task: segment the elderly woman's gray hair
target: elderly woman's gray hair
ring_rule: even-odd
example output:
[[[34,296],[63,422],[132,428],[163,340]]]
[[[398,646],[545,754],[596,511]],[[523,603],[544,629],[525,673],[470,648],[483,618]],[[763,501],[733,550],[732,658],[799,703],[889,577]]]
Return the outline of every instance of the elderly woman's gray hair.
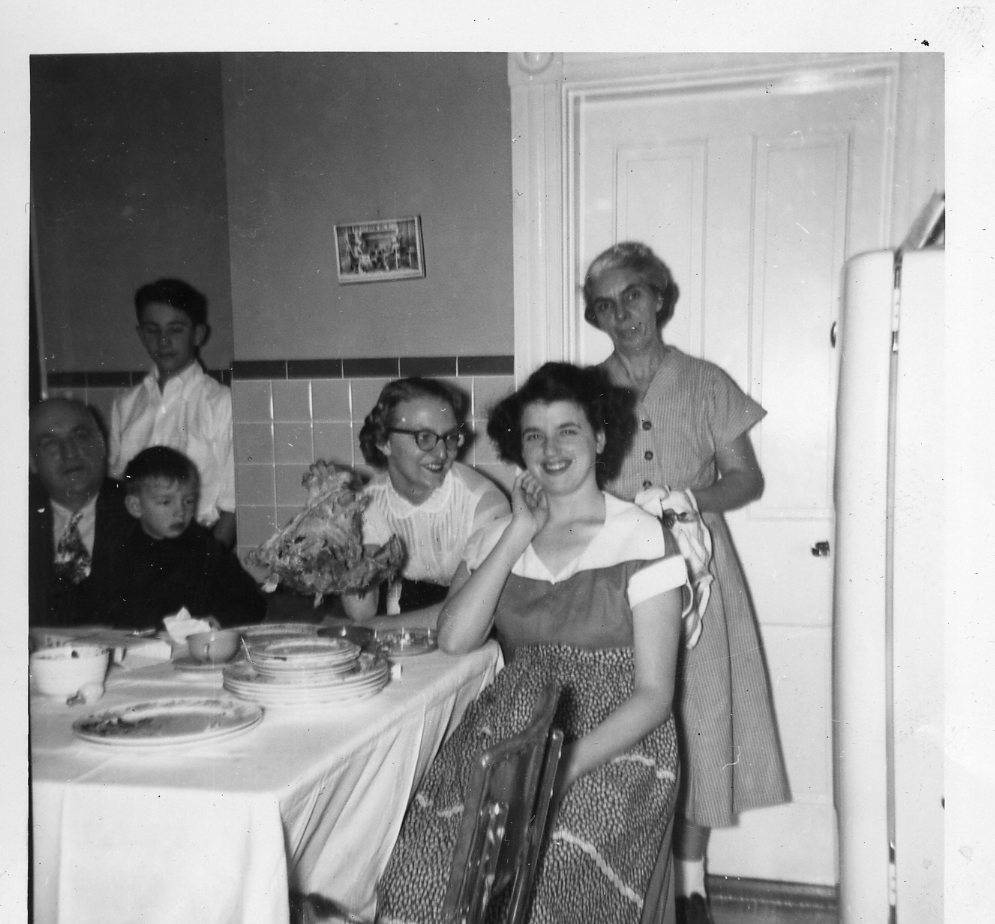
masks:
[[[599,276],[606,271],[620,269],[630,269],[641,282],[660,294],[663,303],[657,313],[657,326],[662,327],[672,318],[679,291],[666,264],[646,245],[639,242],[626,241],[615,244],[599,254],[591,263],[585,276],[583,292],[585,306],[584,319],[594,326],[598,326],[594,315],[593,287]]]

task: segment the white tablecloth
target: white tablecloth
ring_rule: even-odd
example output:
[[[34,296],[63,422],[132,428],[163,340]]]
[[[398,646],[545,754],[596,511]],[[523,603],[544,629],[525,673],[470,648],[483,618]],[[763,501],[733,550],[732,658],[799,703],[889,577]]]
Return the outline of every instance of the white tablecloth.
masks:
[[[267,710],[260,725],[234,738],[148,752],[82,742],[72,736],[74,719],[126,703],[184,696],[229,696],[217,675],[180,674],[169,664],[112,674],[105,697],[94,705],[73,707],[35,697],[31,699],[34,908],[36,922],[149,924],[183,922],[286,922],[288,914],[288,887],[319,892],[368,917],[375,911],[375,885],[390,855],[409,798],[443,739],[498,670],[500,655],[494,642],[469,655],[451,656],[438,652],[399,660],[402,674],[372,699],[343,706]]]

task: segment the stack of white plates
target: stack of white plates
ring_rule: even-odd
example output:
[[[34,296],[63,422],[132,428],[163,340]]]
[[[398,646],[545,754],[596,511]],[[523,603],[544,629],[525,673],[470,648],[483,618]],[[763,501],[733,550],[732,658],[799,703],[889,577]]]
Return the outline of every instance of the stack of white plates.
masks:
[[[298,638],[285,639],[250,645],[248,658],[257,672],[265,676],[281,678],[285,682],[308,682],[326,678],[331,675],[342,675],[354,672],[357,668],[361,647],[345,638]]]
[[[319,627],[313,624],[301,623],[262,623],[242,626],[236,628],[248,644],[260,644],[278,639],[304,636],[309,637],[317,637]]]
[[[357,701],[373,696],[385,687],[390,677],[390,664],[384,654],[359,653],[347,672],[318,669],[287,671],[279,669],[266,673],[259,671],[253,652],[253,661],[241,661],[227,665],[223,671],[223,687],[238,697],[266,706],[297,706]]]

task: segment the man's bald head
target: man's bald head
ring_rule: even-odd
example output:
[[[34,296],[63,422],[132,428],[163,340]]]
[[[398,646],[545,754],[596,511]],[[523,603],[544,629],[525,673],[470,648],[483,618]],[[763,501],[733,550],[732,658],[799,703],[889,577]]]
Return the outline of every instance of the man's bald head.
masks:
[[[98,493],[106,474],[106,447],[102,433],[93,414],[88,407],[80,402],[64,398],[51,398],[37,404],[30,410],[29,441],[29,462],[31,471],[37,474],[51,499],[73,511],[77,510]]]

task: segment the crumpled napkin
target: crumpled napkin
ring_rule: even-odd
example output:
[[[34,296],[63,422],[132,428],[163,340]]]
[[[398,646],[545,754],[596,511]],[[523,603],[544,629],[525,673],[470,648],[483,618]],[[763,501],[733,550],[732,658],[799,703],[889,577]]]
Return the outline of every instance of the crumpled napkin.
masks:
[[[683,633],[686,648],[691,649],[698,643],[703,627],[703,619],[710,595],[710,586],[714,579],[709,570],[712,554],[712,538],[709,530],[702,520],[693,493],[689,490],[671,490],[665,486],[652,486],[636,494],[634,502],[644,510],[664,520],[670,529],[687,564],[692,590],[692,599],[683,616]]]
[[[193,618],[186,607],[182,607],[177,613],[171,616],[164,617],[163,624],[171,640],[176,644],[185,644],[190,635],[211,630],[216,627],[213,621],[207,619]]]
[[[113,657],[114,664],[124,669],[137,668],[170,661],[173,654],[172,645],[164,639],[158,638],[127,638],[120,647],[115,649]]]

